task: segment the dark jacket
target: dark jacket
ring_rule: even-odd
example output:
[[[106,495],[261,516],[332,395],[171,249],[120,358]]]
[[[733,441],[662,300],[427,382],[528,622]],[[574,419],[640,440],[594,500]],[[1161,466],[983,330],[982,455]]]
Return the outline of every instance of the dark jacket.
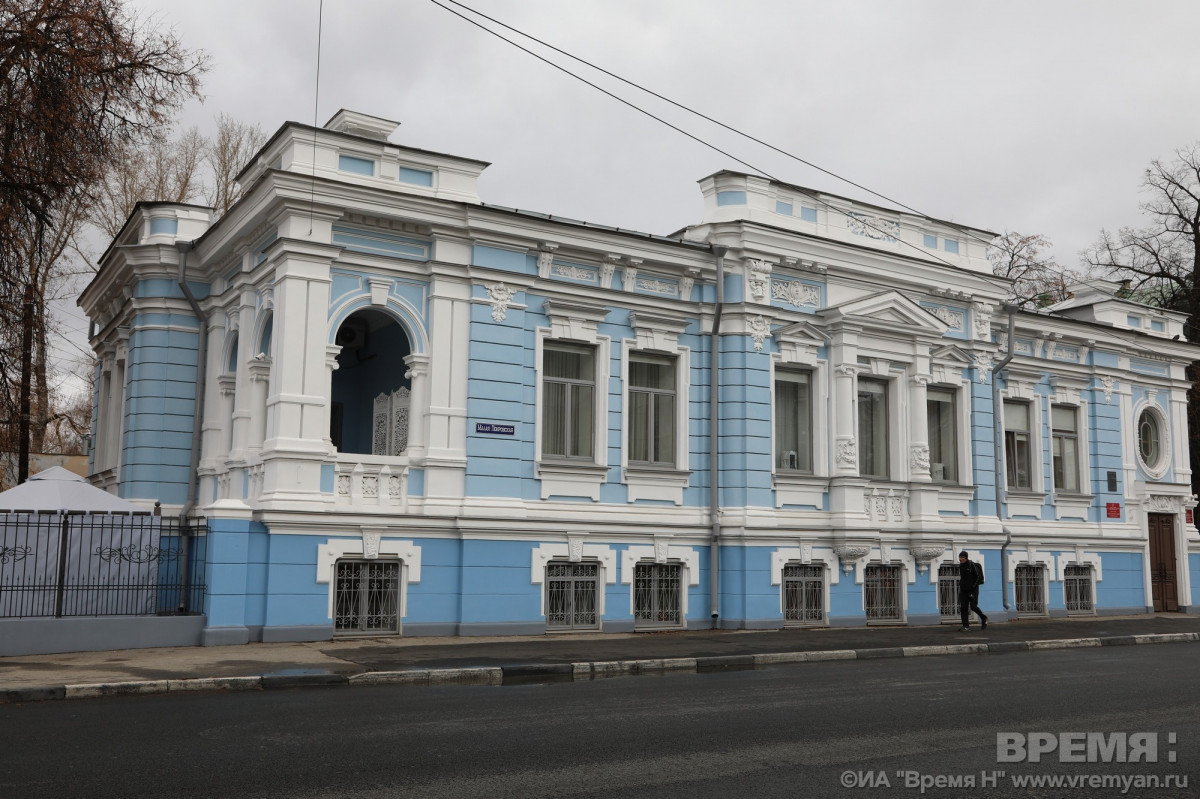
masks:
[[[976,591],[978,586],[974,563],[968,559],[968,560],[959,564],[960,572],[960,592],[969,593]]]

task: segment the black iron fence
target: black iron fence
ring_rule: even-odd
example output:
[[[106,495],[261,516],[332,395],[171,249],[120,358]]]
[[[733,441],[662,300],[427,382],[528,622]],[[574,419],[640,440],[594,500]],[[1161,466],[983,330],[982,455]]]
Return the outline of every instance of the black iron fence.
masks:
[[[186,615],[203,612],[207,529],[205,519],[180,520],[140,514],[14,513],[0,515],[0,618],[136,615]]]

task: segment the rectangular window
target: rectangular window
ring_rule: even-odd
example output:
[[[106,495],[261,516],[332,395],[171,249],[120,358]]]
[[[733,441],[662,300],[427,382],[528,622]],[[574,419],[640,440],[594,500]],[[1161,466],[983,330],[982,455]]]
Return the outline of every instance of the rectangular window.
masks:
[[[550,562],[546,568],[546,617],[548,629],[597,629],[599,620],[598,607],[599,566],[592,563],[576,563]]]
[[[1129,327],[1136,328],[1141,328],[1141,321],[1140,317],[1135,316],[1131,315],[1127,315],[1127,323]]]
[[[628,461],[632,463],[675,466],[676,391],[675,360],[666,357],[637,355],[630,358],[629,367]]]
[[[1163,332],[1165,328],[1164,322],[1157,320],[1153,320],[1150,322],[1151,330],[1157,332]]]
[[[374,176],[375,172],[375,163],[373,160],[346,155],[339,155],[339,170],[346,172],[368,176]]]
[[[1039,565],[1024,564],[1016,566],[1014,576],[1014,593],[1016,608],[1019,615],[1044,615],[1046,611],[1044,593],[1043,568]]]
[[[813,223],[817,223],[817,209],[813,207],[802,206],[801,211],[800,218],[804,221]]]
[[[150,220],[150,235],[161,234],[176,234],[178,229],[178,220],[173,218],[169,219],[165,218],[155,218]]]
[[[901,621],[901,599],[900,595],[902,575],[900,567],[887,565],[869,565],[864,570],[864,607],[868,621]]]
[[[1064,587],[1066,608],[1069,614],[1091,614],[1095,612],[1093,599],[1091,566],[1072,565],[1065,567],[1064,575]]]
[[[775,374],[775,448],[776,468],[780,470],[812,472],[812,413],[811,374],[805,371],[777,370]]]
[[[427,187],[432,187],[433,183],[433,175],[432,171],[404,167],[400,167],[398,178],[400,182]]]
[[[956,564],[945,564],[938,567],[938,598],[939,612],[943,620],[950,620],[960,623],[959,589],[960,581],[960,567]]]
[[[716,194],[718,206],[739,205],[745,205],[747,202],[747,192],[743,191],[721,191]]]
[[[954,482],[958,481],[955,401],[954,391],[944,389],[930,389],[927,394],[927,413],[931,479],[936,482]]]
[[[1058,490],[1066,492],[1079,492],[1078,444],[1077,435],[1077,416],[1075,407],[1053,405],[1052,410],[1052,454],[1054,486]]]
[[[684,622],[682,610],[682,568],[679,564],[637,563],[634,568],[634,583],[633,612],[636,629],[663,627],[681,627]]]
[[[936,235],[924,234],[923,237],[925,247],[931,249],[938,249],[938,238]]]
[[[591,460],[594,454],[595,364],[594,350],[586,347],[547,342],[543,352],[543,397],[541,441],[543,457],[577,458]]]
[[[783,570],[784,611],[785,623],[801,625],[818,625],[824,623],[824,570],[821,566],[786,563]]]
[[[1010,489],[1031,489],[1031,453],[1029,415],[1030,405],[1024,402],[1005,401],[1003,405],[1004,425],[1006,484]]]
[[[858,382],[859,471],[862,476],[885,478],[889,476],[888,462],[887,385],[884,381],[863,379]]]
[[[949,253],[955,254],[959,254],[959,242],[955,240],[945,239],[944,242],[944,250]]]
[[[781,201],[776,201],[776,206],[775,211],[779,214],[791,216],[793,213],[793,207],[792,203]]]

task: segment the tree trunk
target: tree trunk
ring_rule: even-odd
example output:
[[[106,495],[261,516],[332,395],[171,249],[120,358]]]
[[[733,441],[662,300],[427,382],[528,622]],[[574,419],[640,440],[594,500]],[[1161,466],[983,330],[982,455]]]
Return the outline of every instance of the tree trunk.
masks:
[[[32,345],[34,321],[34,302],[32,282],[27,278],[23,294],[22,318],[21,372],[20,376],[19,399],[20,416],[18,423],[18,484],[25,482],[29,474],[29,455],[31,408]]]

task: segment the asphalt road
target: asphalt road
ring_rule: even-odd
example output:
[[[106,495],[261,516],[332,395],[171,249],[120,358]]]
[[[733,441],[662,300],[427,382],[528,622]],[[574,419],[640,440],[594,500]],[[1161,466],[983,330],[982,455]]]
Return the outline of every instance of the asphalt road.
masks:
[[[139,797],[354,797],[857,797],[921,796],[955,796],[1195,796],[1200,789],[1200,691],[1194,643],[971,656],[816,663],[759,670],[500,687],[436,687],[316,688],[256,693],[131,697],[0,706],[0,798]],[[1135,754],[1135,733],[1155,733],[1157,762],[1060,763],[1058,750],[1038,762],[997,762],[997,733],[1071,733],[1126,733],[1130,738],[1114,755]],[[1189,784],[1167,789],[1082,786],[1038,789],[1013,785],[1014,777],[1080,777],[1116,775],[1132,780],[1179,775]]]

